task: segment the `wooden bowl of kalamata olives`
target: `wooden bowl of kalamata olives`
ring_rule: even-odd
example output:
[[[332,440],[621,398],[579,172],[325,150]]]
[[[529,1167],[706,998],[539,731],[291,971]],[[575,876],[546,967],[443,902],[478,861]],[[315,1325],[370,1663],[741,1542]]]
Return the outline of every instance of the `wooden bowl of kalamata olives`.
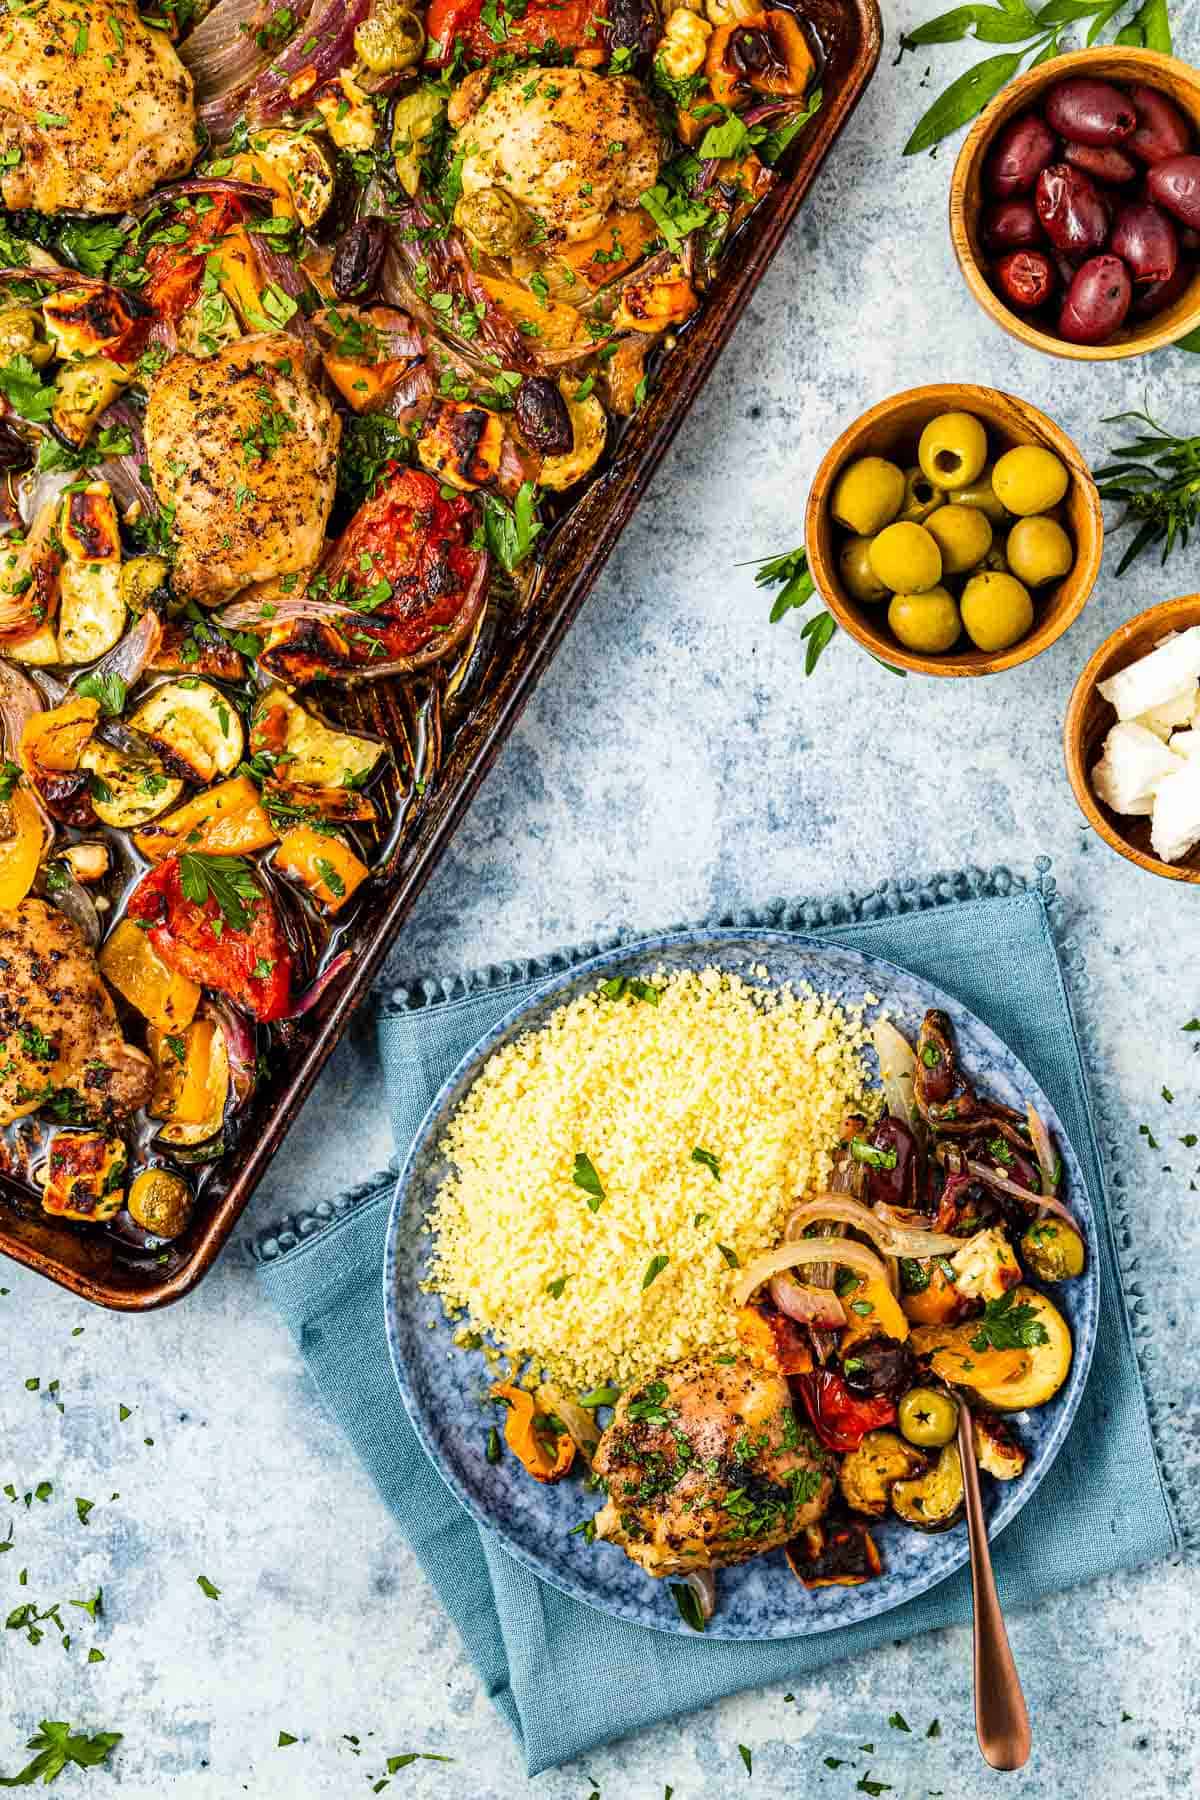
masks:
[[[951,184],[950,223],[954,247],[966,281],[982,307],[1013,336],[1036,349],[1080,361],[1130,357],[1171,344],[1200,326],[1200,71],[1156,51],[1115,46],[1073,52],[1034,68],[1005,88],[976,122],[959,155]]]
[[[936,676],[980,676],[1013,668],[1039,654],[1062,635],[1084,607],[1100,571],[1104,522],[1099,495],[1086,463],[1071,438],[1034,406],[1000,390],[951,382],[919,387],[885,400],[851,424],[828,450],[814,478],[806,509],[805,543],[814,584],[840,625],[882,663]]]

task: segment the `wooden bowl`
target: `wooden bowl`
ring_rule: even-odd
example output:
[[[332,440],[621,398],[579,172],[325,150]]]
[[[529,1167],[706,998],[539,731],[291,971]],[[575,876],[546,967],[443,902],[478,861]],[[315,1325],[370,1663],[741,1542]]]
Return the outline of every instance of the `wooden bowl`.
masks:
[[[995,133],[1013,116],[1032,107],[1044,92],[1068,76],[1083,74],[1117,82],[1139,82],[1160,89],[1192,119],[1200,152],[1200,72],[1175,58],[1145,49],[1105,46],[1068,53],[1031,70],[1006,86],[979,118],[962,146],[955,167],[950,188],[950,231],[959,266],[976,300],[1006,331],[1026,345],[1069,360],[1098,361],[1132,357],[1172,344],[1200,325],[1200,263],[1189,287],[1169,308],[1152,318],[1127,324],[1112,342],[1094,346],[1072,344],[1043,330],[1010,308],[992,288],[986,273],[987,260],[979,238],[979,223],[983,202],[982,174]]]
[[[840,625],[879,660],[919,673],[940,676],[976,676],[999,672],[1028,661],[1055,642],[1079,614],[1092,591],[1099,572],[1103,542],[1103,517],[1100,499],[1088,467],[1072,440],[1038,409],[1009,394],[986,387],[949,383],[918,387],[888,399],[864,414],[841,435],[820,464],[811,488],[806,511],[805,538],[810,570],[818,589]],[[837,558],[838,534],[828,503],[843,465],[861,455],[883,455],[907,467],[915,464],[917,443],[924,426],[940,413],[952,410],[968,410],[984,423],[994,457],[1019,444],[1040,444],[1052,450],[1068,468],[1071,479],[1063,505],[1076,552],[1074,566],[1056,587],[1036,590],[1034,623],[1027,635],[1004,652],[990,653],[968,646],[937,655],[911,651],[900,645],[887,624],[887,604],[866,605],[853,598],[842,584]]]
[[[1104,739],[1117,717],[1115,710],[1097,691],[1098,684],[1150,652],[1165,635],[1200,624],[1200,592],[1163,603],[1127,621],[1102,642],[1081,673],[1072,692],[1064,722],[1064,751],[1068,775],[1078,804],[1098,835],[1115,851],[1148,872],[1171,879],[1200,885],[1200,844],[1177,863],[1165,863],[1150,851],[1151,819],[1115,813],[1098,799],[1091,785],[1090,772],[1102,753]]]

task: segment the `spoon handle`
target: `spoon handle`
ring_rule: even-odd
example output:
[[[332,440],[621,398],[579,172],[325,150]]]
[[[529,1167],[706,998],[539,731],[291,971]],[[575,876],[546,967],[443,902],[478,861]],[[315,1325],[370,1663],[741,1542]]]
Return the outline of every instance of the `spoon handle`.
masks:
[[[973,1597],[975,1709],[977,1736],[984,1759],[996,1770],[1017,1770],[1025,1765],[1031,1752],[1031,1732],[1026,1704],[1009,1642],[995,1585],[974,1450],[972,1422],[969,1407],[959,1399],[958,1445],[961,1458],[969,1536]]]

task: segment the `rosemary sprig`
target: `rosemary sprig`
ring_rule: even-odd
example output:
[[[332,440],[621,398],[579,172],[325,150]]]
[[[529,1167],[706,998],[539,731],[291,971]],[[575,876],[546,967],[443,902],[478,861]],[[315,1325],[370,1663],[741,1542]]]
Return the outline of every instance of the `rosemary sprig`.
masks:
[[[1125,509],[1116,529],[1136,524],[1137,529],[1118,566],[1117,575],[1122,574],[1143,550],[1161,542],[1163,564],[1176,546],[1185,550],[1191,530],[1200,524],[1200,435],[1181,439],[1170,434],[1143,409],[1107,417],[1103,422],[1148,427],[1147,433],[1117,447],[1113,453],[1116,460],[1093,472],[1102,498],[1124,502]]]
[[[1090,47],[1111,31],[1110,41],[1123,45],[1151,48],[1170,55],[1173,43],[1166,0],[1049,0],[1032,10],[1025,0],[999,0],[996,5],[978,3],[958,5],[900,38],[901,51],[973,38],[980,43],[1021,46],[987,58],[965,71],[936,99],[917,124],[905,147],[904,155],[920,154],[973,119],[1024,66],[1031,68],[1054,58],[1064,47],[1064,33],[1074,25],[1090,20],[1085,42]]]

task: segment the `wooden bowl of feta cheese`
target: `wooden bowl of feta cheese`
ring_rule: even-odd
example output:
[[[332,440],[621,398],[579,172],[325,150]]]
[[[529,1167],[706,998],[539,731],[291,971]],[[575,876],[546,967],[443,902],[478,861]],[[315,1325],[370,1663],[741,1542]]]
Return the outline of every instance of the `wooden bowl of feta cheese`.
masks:
[[[1145,870],[1167,878],[1200,884],[1200,597],[1199,593],[1170,600],[1124,623],[1100,645],[1076,682],[1065,717],[1064,742],[1067,771],[1078,803],[1095,830],[1114,850]]]

